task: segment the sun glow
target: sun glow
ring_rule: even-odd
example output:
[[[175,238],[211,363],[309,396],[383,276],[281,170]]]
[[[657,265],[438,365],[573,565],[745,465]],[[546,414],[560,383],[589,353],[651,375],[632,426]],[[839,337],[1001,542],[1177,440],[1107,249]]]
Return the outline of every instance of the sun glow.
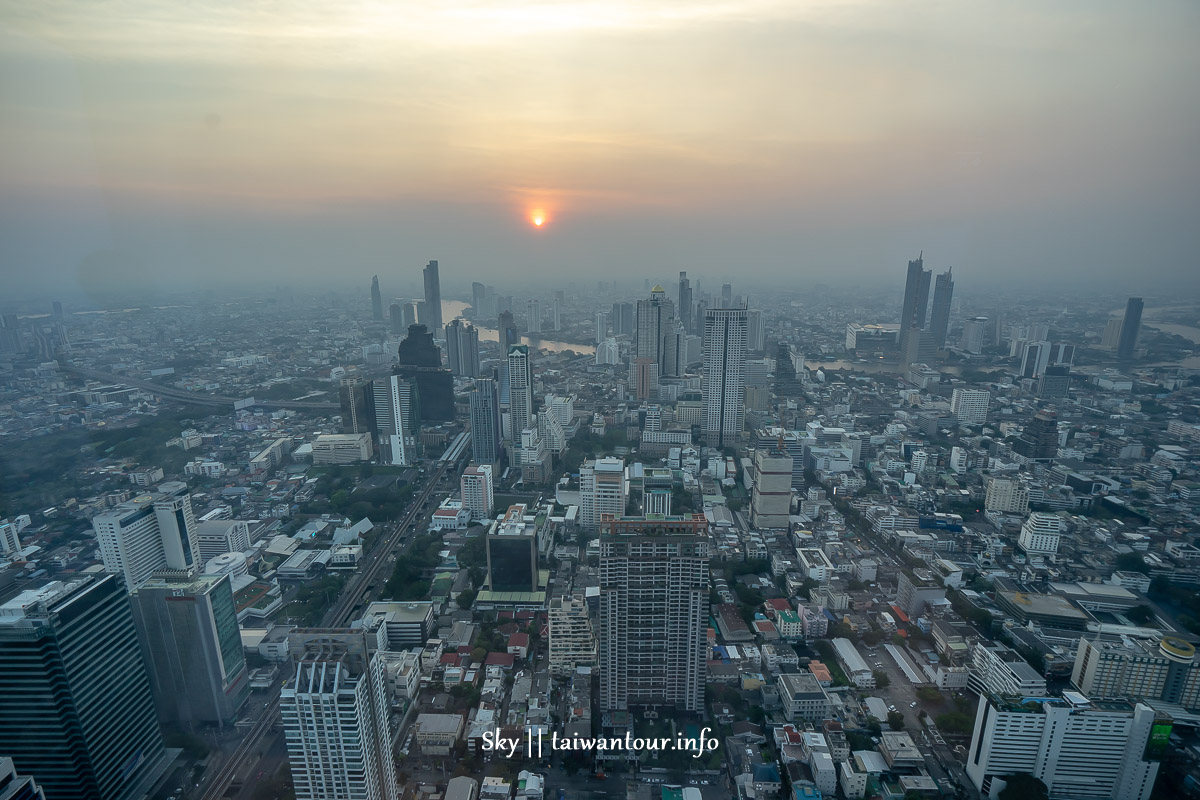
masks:
[[[530,220],[533,225],[538,228],[543,227],[547,221],[547,216],[544,210],[540,209],[536,209],[530,213]]]

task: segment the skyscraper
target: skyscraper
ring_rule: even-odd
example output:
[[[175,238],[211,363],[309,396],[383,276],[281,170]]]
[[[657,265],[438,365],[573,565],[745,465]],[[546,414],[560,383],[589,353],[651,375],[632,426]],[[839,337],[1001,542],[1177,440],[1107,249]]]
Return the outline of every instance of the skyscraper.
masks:
[[[127,595],[116,575],[99,575],[48,584],[38,589],[28,589],[0,607],[0,742],[20,773],[33,777],[52,798],[76,799],[137,800],[148,793],[167,765],[152,694]]]
[[[344,433],[361,433],[370,430],[369,409],[369,385],[363,376],[356,372],[351,372],[340,379],[339,396],[341,407],[342,427]]]
[[[765,349],[765,327],[762,310],[752,309],[747,311],[748,317],[748,332],[747,347],[749,351],[760,352]]]
[[[679,276],[679,283],[677,301],[677,313],[686,330],[690,333],[694,333],[697,327],[693,316],[693,299],[691,286],[686,271],[680,271]]]
[[[430,331],[441,332],[443,328],[439,270],[438,261],[432,259],[423,270],[426,310],[426,316],[425,323]]]
[[[909,261],[901,317],[901,352],[907,352],[906,344],[909,338],[909,331],[924,329],[925,325],[929,294],[931,271],[923,269],[923,253],[918,259]]]
[[[201,566],[195,534],[196,523],[186,483],[167,482],[160,485],[156,493],[142,495],[95,516],[92,522],[106,571],[122,575],[127,591],[133,591],[158,570],[165,568],[181,570],[197,569]]]
[[[661,285],[656,285],[651,291],[650,298],[637,301],[635,340],[633,358],[648,358],[661,367],[663,362],[662,349],[665,335],[673,329],[674,309],[670,301],[666,299],[665,291]]]
[[[527,304],[527,330],[531,333],[540,333],[542,329],[542,314],[540,301],[536,299],[530,299]]]
[[[478,376],[480,369],[478,331],[474,326],[460,319],[455,319],[446,325],[445,332],[448,364],[453,375],[468,377]]]
[[[1012,445],[1013,451],[1030,461],[1051,461],[1056,457],[1058,448],[1058,433],[1057,416],[1055,412],[1046,410],[1039,410],[1025,427],[1020,436]]]
[[[0,800],[46,800],[44,792],[31,776],[17,774],[11,758],[0,757]]]
[[[392,334],[401,334],[408,328],[404,318],[404,311],[403,306],[399,303],[393,302],[389,307],[389,320]]]
[[[945,347],[949,326],[949,320],[954,287],[952,268],[937,276],[934,287],[932,306],[930,314],[930,327],[936,347],[941,350]]]
[[[625,510],[628,493],[623,459],[615,457],[584,460],[580,468],[580,524],[589,529],[596,529],[604,513],[621,516]]]
[[[422,419],[432,421],[453,421],[455,417],[453,378],[449,371],[442,367],[440,348],[435,344],[433,335],[423,324],[410,326],[408,336],[400,344],[397,351],[399,365],[395,372],[414,383],[418,390]]]
[[[492,474],[492,465],[487,463],[469,465],[460,477],[460,493],[464,507],[470,511],[472,521],[486,520],[491,517],[494,509],[494,500]]]
[[[537,592],[539,579],[536,527],[525,523],[527,508],[524,504],[516,504],[509,507],[503,516],[491,523],[485,539],[489,587],[492,591],[507,592]]]
[[[536,427],[532,403],[533,397],[533,388],[528,345],[515,345],[509,348],[507,359],[509,378],[509,402],[512,437],[514,442],[519,442],[522,430]]]
[[[736,442],[741,435],[744,422],[744,378],[748,321],[746,309],[710,309],[705,312],[703,353],[704,373],[702,382],[704,430],[709,445],[721,448]]]
[[[731,284],[726,283],[722,285],[721,294],[721,306],[724,308],[729,308],[733,307],[732,289]]]
[[[498,323],[499,327],[498,338],[501,353],[506,354],[513,345],[519,344],[520,339],[511,310],[505,310],[499,314]]]
[[[595,315],[595,337],[597,344],[603,341],[607,338],[608,326],[608,318],[606,313],[602,311],[598,311]]]
[[[385,668],[378,654],[368,652],[365,633],[350,630],[329,632],[327,636],[309,643],[293,678],[287,681],[280,695],[280,706],[296,800],[322,800],[336,797],[345,800],[398,800],[399,794],[391,743],[390,714]]]
[[[479,378],[469,396],[473,460],[480,464],[497,465],[500,460],[502,449],[502,432],[500,414],[500,402],[497,383],[493,378]]]
[[[378,275],[374,275],[372,280],[371,289],[372,313],[374,321],[383,321],[383,315],[382,298],[379,283]]]
[[[480,282],[472,282],[472,306],[476,321],[482,319],[485,315],[484,304],[486,293],[486,288],[484,284]]]
[[[372,407],[374,424],[372,430],[376,435],[377,452],[384,463],[394,465],[409,465],[416,456],[417,433],[419,429],[421,409],[419,392],[414,383],[397,374],[374,380],[371,386]]]
[[[1123,320],[1121,326],[1117,349],[1117,355],[1119,359],[1128,360],[1133,358],[1136,350],[1140,331],[1142,314],[1144,305],[1142,298],[1131,296],[1128,300]]]
[[[784,341],[777,342],[775,374],[773,390],[775,394],[781,397],[786,397],[798,394],[801,390],[801,385],[797,375],[791,352],[790,346]]]
[[[697,712],[703,705],[708,651],[707,634],[709,607],[709,544],[704,514],[656,519],[635,518],[621,519],[606,513],[600,519],[600,607],[598,633],[599,642],[600,706],[602,711],[626,710],[632,707],[662,706]]]
[[[624,335],[632,335],[635,330],[635,308],[633,303],[627,302],[617,302],[613,304],[611,319],[613,336]]]
[[[214,575],[179,572],[161,572],[143,584],[133,595],[132,607],[160,721],[188,728],[197,724],[230,725],[249,695],[249,684],[229,575]]]

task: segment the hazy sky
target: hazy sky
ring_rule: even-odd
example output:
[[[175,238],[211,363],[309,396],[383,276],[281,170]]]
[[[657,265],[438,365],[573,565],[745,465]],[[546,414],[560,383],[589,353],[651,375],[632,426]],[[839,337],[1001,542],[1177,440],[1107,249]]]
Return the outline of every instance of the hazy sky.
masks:
[[[846,279],[903,282],[904,262],[923,248],[928,268],[954,267],[960,290],[1014,280],[1116,280],[1116,287],[1200,281],[1200,3],[1123,0],[968,2],[705,0],[585,2],[331,2],[0,0],[0,280],[12,290],[53,286],[94,293],[133,280],[142,288],[225,281],[366,281],[379,272],[385,294],[437,257],[449,292],[479,278],[504,287],[547,273],[551,284],[606,276],[668,278],[679,269],[748,286]],[[541,229],[529,223],[535,209],[547,215]]]

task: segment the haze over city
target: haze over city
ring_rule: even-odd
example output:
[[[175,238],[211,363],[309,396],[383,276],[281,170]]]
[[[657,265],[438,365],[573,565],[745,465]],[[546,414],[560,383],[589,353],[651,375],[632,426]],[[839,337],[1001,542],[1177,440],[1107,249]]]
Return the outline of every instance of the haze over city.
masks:
[[[877,280],[922,250],[985,287],[1032,279],[1065,286],[1106,280],[1115,290],[1196,286],[1200,111],[1194,77],[1200,69],[1194,38],[1200,13],[1194,3],[984,3],[766,2],[392,4],[382,2],[176,5],[132,0],[88,5],[4,1],[0,8],[0,273],[9,291],[56,289],[86,296],[128,287],[144,292],[196,286],[318,285],[380,273],[412,275],[430,257],[460,274],[495,269],[517,286],[544,273],[636,279],[683,269],[718,280],[735,275],[746,285],[800,287],[807,281]]]

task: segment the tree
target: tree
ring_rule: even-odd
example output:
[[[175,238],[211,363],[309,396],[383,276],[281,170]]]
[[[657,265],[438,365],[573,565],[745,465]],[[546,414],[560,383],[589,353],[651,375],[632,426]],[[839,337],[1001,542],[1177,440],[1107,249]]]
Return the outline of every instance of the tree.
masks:
[[[890,684],[890,678],[887,672],[882,670],[877,670],[873,672],[874,680],[877,688],[887,688]]]
[[[1006,784],[997,797],[1001,800],[1048,800],[1049,796],[1048,789],[1044,783],[1029,773],[1016,773],[1003,778]]]
[[[1136,624],[1143,625],[1151,621],[1154,617],[1153,610],[1148,606],[1144,604],[1140,604],[1126,611],[1125,616]]]
[[[888,712],[887,719],[888,724],[892,730],[902,730],[904,727],[904,717],[902,713],[898,711]]]
[[[471,652],[471,656],[472,662],[481,663],[486,659],[488,651],[482,647],[475,647]]]
[[[952,733],[970,733],[973,729],[974,720],[967,714],[956,710],[938,715],[936,718],[937,727],[945,731]]]
[[[921,701],[929,703],[940,703],[944,702],[944,698],[940,691],[933,687],[926,686],[917,689],[916,694]]]
[[[459,594],[456,600],[457,603],[461,609],[469,609],[472,605],[477,595],[477,590],[473,589],[468,589]]]
[[[1142,555],[1136,552],[1130,552],[1119,555],[1114,563],[1119,571],[1129,571],[1147,574],[1151,571],[1150,565],[1146,563]]]

